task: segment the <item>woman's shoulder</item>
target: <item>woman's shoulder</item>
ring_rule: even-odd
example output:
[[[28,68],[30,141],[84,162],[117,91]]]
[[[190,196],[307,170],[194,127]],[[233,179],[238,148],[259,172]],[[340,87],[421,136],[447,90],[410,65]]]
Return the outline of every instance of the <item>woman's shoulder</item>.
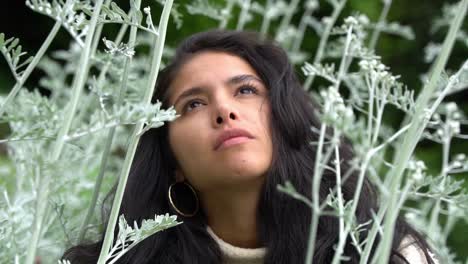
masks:
[[[409,235],[408,235],[403,238],[403,239],[400,244],[398,250],[401,255],[411,264],[428,264],[424,251],[413,237]],[[433,253],[429,250],[428,251],[429,256],[432,260],[434,264],[439,264],[439,262]]]

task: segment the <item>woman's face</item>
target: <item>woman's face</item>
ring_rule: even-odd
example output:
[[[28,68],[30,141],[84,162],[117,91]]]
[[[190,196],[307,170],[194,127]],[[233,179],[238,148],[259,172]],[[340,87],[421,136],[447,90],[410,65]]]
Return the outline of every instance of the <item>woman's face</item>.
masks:
[[[170,145],[179,164],[178,175],[184,177],[199,191],[220,190],[219,188],[238,188],[263,179],[271,164],[273,151],[270,128],[270,106],[267,88],[255,71],[247,62],[239,57],[226,53],[210,51],[206,51],[197,54],[182,66],[173,81],[169,89],[169,102],[181,116],[169,124],[169,137]]]

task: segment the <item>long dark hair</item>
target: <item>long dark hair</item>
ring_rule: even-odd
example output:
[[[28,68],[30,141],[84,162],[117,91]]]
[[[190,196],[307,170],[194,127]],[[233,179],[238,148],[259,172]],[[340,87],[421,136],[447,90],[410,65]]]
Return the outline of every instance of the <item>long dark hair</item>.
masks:
[[[219,30],[193,34],[180,45],[172,62],[160,73],[153,100],[162,100],[164,107],[168,107],[168,88],[183,64],[197,53],[204,51],[219,51],[235,55],[245,60],[253,67],[268,89],[271,106],[272,139],[274,143],[273,161],[262,188],[257,222],[259,227],[257,231],[261,242],[267,249],[265,263],[304,263],[311,217],[311,209],[303,203],[277,190],[277,184],[283,184],[288,180],[296,187],[297,191],[311,199],[311,189],[316,149],[310,142],[317,141],[317,135],[311,131],[311,127],[320,128],[320,123],[316,113],[318,106],[303,89],[285,52],[273,42],[259,38],[255,33]],[[152,129],[142,135],[131,170],[119,214],[124,214],[128,222],[140,222],[146,218],[152,218],[155,214],[176,213],[169,204],[167,194],[170,184],[175,182],[176,161],[168,143],[168,127],[164,126],[157,129]],[[217,244],[206,231],[206,217],[201,209],[195,216],[188,218],[180,216],[183,224],[154,235],[142,242],[122,258],[118,263],[161,263],[165,264],[182,263],[222,263],[222,254]],[[338,218],[331,216],[320,216],[314,254],[314,263],[330,263],[335,252],[334,247],[339,237]],[[403,237],[410,235],[427,258],[429,264],[433,262],[428,255],[428,245],[415,230],[402,220],[398,219],[393,241],[391,263],[407,263],[403,256],[397,252]],[[378,200],[374,187],[365,179],[356,212],[357,223],[364,223],[372,219],[372,211],[376,212]],[[92,244],[75,246],[67,251],[63,257],[74,263],[96,263],[102,242]],[[319,198],[322,202],[336,185],[336,176],[330,171],[325,171],[321,181]],[[351,173],[342,186],[343,196],[346,200],[352,199],[357,183],[357,173]],[[344,140],[340,147],[340,155],[344,161],[341,166],[345,172],[351,169],[352,149],[350,144]],[[344,254],[350,258],[349,263],[359,263],[359,254],[349,240],[344,249]],[[365,240],[368,229],[360,235]]]

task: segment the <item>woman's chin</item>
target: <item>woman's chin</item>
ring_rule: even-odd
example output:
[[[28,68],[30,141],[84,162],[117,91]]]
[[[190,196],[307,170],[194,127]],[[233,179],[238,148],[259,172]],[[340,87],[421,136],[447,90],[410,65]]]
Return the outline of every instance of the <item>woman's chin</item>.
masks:
[[[256,161],[240,160],[232,160],[225,166],[223,166],[223,178],[232,182],[238,182],[236,183],[247,182],[257,180],[265,175],[268,168],[267,166],[263,166]]]

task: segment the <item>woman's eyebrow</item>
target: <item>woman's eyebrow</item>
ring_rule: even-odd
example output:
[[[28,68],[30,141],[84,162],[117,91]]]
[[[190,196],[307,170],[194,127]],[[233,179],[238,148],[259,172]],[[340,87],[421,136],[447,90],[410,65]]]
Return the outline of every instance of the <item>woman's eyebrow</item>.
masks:
[[[234,85],[248,81],[256,81],[262,83],[263,83],[259,78],[253,75],[247,74],[243,74],[241,75],[237,75],[230,78],[226,81],[226,84],[230,85]],[[204,91],[204,89],[200,87],[193,87],[181,93],[175,101],[173,105],[177,105],[178,102],[184,98],[195,95],[202,94]]]
[[[202,94],[204,91],[205,90],[200,87],[193,87],[181,93],[176,100],[175,99],[174,105],[177,105],[178,102],[184,98],[195,95]]]
[[[243,75],[239,75],[229,78],[226,83],[229,85],[233,85],[241,83],[247,81],[251,81],[253,80],[258,82],[263,83],[259,78],[253,75],[247,74],[241,74]]]

